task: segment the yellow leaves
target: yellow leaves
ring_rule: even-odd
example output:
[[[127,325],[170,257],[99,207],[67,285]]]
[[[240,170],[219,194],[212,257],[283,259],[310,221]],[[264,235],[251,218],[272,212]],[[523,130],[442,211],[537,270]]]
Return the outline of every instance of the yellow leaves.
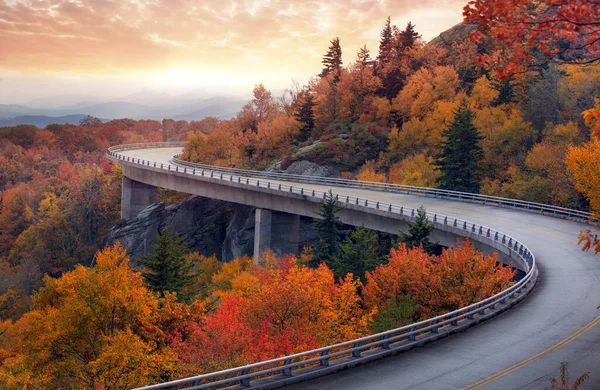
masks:
[[[495,89],[493,87],[490,81],[486,75],[483,75],[476,81],[470,96],[469,100],[471,108],[475,110],[477,109],[481,109],[486,107],[490,107],[492,103],[498,98],[499,92]]]
[[[437,180],[441,173],[435,168],[433,157],[427,157],[423,154],[417,154],[417,155],[407,157],[402,161],[390,167],[389,178],[390,183],[417,186],[435,188],[437,184]]]
[[[566,157],[566,161],[569,171],[575,180],[575,185],[577,189],[586,196],[596,216],[600,216],[600,140],[596,138],[587,143],[579,147],[571,147]]]
[[[169,350],[162,349],[159,344],[163,343],[153,324],[158,318],[158,298],[144,287],[141,276],[128,267],[128,258],[121,246],[117,245],[97,253],[95,268],[86,268],[81,266],[57,279],[45,278],[45,285],[34,297],[34,310],[27,313],[14,325],[16,343],[15,355],[26,354],[22,358],[30,371],[40,371],[41,375],[46,377],[45,388],[76,387],[86,388],[115,386],[120,387],[129,387],[149,382],[156,375],[161,375],[169,370],[175,357]],[[18,373],[22,381],[26,381],[27,372]],[[0,379],[5,370],[0,365]]]
[[[378,173],[375,169],[375,161],[371,160],[366,161],[356,178],[358,180],[370,182],[386,182],[386,175],[383,173]]]
[[[591,128],[592,136],[596,137],[600,137],[600,99],[596,99],[596,103],[594,107],[590,109],[583,112],[582,114],[584,118],[586,125]]]
[[[242,256],[244,257],[237,258],[230,262],[223,264],[220,271],[215,274],[212,278],[212,282],[216,290],[227,291],[232,289],[232,280],[244,272],[251,270],[254,266],[253,259],[247,256]]]
[[[398,112],[401,117],[422,119],[432,112],[434,107],[434,103],[438,101],[454,101],[459,85],[458,76],[454,68],[447,66],[438,66],[430,70],[426,68],[422,68],[409,77],[405,86],[392,101],[392,107]]]

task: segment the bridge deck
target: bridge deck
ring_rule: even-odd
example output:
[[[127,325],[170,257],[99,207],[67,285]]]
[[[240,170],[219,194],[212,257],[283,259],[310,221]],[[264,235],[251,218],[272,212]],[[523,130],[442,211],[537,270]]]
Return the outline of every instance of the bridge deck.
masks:
[[[489,321],[462,333],[409,352],[374,363],[297,385],[298,388],[326,389],[459,389],[480,381],[500,372],[507,374],[485,384],[482,389],[538,389],[549,385],[551,376],[559,377],[558,369],[562,360],[569,363],[571,379],[589,370],[591,376],[584,389],[600,388],[600,325],[588,326],[585,332],[579,331],[593,321],[600,323],[600,310],[595,309],[600,303],[600,258],[590,253],[581,252],[577,245],[578,231],[588,226],[579,223],[521,211],[468,203],[350,188],[333,187],[333,192],[344,196],[350,195],[412,207],[425,206],[428,211],[453,216],[497,229],[519,239],[535,253],[540,273],[538,285],[531,295],[512,309]],[[126,150],[119,154],[166,164],[181,148]],[[297,186],[326,192],[331,186],[301,183]],[[528,363],[513,367],[522,362]]]

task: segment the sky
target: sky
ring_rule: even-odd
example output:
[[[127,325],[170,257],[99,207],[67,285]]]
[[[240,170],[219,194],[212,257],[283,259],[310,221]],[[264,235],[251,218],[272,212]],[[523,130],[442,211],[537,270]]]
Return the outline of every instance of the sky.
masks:
[[[275,91],[288,87],[294,80],[304,84],[321,69],[321,59],[333,37],[340,37],[344,63],[352,62],[359,48],[366,44],[375,57],[378,48],[379,34],[388,15],[394,24],[402,28],[410,20],[425,40],[429,40],[462,20],[462,10],[466,0],[225,0],[0,0],[0,103],[25,103],[34,99],[57,95],[87,95],[101,97],[116,97],[147,90],[178,94],[199,89],[210,95],[220,94],[248,96],[255,84],[260,83]]]

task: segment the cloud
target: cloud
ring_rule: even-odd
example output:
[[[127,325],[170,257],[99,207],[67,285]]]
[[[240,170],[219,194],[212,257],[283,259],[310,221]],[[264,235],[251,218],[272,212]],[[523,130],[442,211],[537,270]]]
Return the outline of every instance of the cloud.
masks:
[[[321,57],[333,37],[340,36],[346,64],[353,60],[356,52],[364,44],[376,52],[380,31],[388,15],[402,28],[407,21],[406,16],[414,15],[418,31],[422,31],[427,39],[460,21],[460,12],[465,0],[423,0],[417,3],[411,0],[300,0],[296,1],[282,0],[165,0],[161,1],[133,0],[15,0],[0,4],[0,70],[18,70],[24,72],[54,72],[108,74],[126,74],[159,71],[176,67],[235,70],[254,74],[258,72],[273,73],[280,69],[295,69],[297,73],[314,74],[319,72]]]

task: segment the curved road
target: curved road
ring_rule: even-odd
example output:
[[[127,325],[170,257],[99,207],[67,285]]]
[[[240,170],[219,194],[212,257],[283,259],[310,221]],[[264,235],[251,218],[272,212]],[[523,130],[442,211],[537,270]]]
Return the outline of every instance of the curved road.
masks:
[[[600,389],[600,310],[596,309],[600,302],[600,257],[580,250],[577,244],[578,232],[588,225],[521,211],[455,201],[340,187],[333,187],[333,192],[412,207],[425,206],[428,211],[437,212],[491,227],[513,236],[529,247],[535,254],[540,273],[537,287],[523,302],[504,313],[467,331],[414,350],[370,364],[306,382],[291,387],[301,389],[453,389],[472,388],[495,389],[540,389],[550,386],[550,377],[560,378],[559,368],[562,361],[568,362],[571,378],[575,378],[585,372],[590,372],[590,377],[582,389]],[[181,148],[123,150],[119,154],[167,164],[173,156],[181,152]],[[301,183],[301,187],[323,191],[329,190],[330,186]]]

